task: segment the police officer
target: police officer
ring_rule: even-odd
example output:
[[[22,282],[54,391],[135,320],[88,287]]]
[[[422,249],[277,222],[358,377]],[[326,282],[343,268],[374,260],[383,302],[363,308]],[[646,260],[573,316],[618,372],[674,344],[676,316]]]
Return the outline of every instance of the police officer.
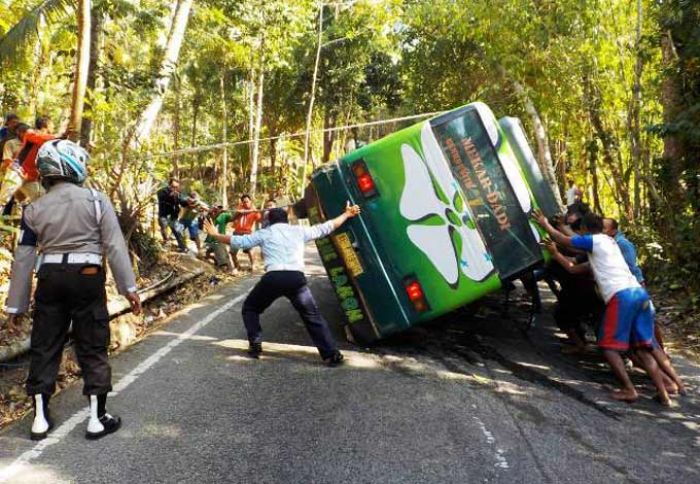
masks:
[[[32,270],[36,267],[38,283],[34,296],[35,303],[31,339],[31,362],[26,388],[34,403],[35,413],[31,433],[32,440],[44,439],[53,426],[48,410],[49,399],[55,390],[55,383],[67,335],[71,321],[75,350],[84,380],[83,392],[89,399],[90,415],[86,435],[87,439],[96,439],[120,429],[121,418],[107,414],[105,409],[107,393],[111,390],[111,373],[107,352],[110,335],[105,288],[105,256],[108,261],[120,293],[128,299],[135,314],[139,314],[141,309],[134,276],[126,246],[113,206],[105,195],[94,190],[82,187],[87,175],[88,153],[76,144],[67,140],[54,140],[44,144],[38,152],[37,167],[46,194],[26,207],[23,214],[19,244],[16,250],[6,308],[12,325],[17,315],[27,312],[29,306]]]

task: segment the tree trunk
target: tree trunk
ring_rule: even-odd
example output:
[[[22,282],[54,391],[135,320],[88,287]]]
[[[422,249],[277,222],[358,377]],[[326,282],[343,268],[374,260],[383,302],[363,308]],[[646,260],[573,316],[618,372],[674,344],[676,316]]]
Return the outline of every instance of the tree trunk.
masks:
[[[173,133],[174,151],[178,150],[180,146],[181,116],[181,88],[179,80],[176,79],[175,88],[175,105],[173,125]],[[177,178],[179,177],[179,155],[176,154],[172,156],[172,164],[173,176]]]
[[[678,75],[672,70],[678,66],[677,54],[671,32],[666,32],[662,37],[661,41],[663,65],[669,71],[664,77],[661,88],[661,100],[663,107],[664,124],[670,124],[676,122],[676,118],[683,105],[681,82]],[[672,216],[683,208],[683,195],[682,188],[679,182],[682,178],[682,174],[684,167],[684,160],[688,154],[688,148],[685,142],[673,132],[665,134],[664,141],[663,158],[669,169],[669,175],[665,181],[663,188],[667,194],[673,213],[668,215]]]
[[[80,138],[80,144],[89,150],[92,134],[92,129],[94,113],[94,94],[97,83],[97,69],[100,56],[102,36],[102,30],[104,23],[104,16],[99,8],[94,6],[91,10],[91,25],[88,74],[87,75],[87,96],[90,106],[90,112],[88,116],[84,116],[81,123]]]
[[[315,97],[316,83],[322,45],[323,21],[323,4],[319,3],[319,20],[317,38],[317,47],[314,66],[309,104],[307,115],[304,148],[304,155],[302,171],[302,179],[300,185],[300,197],[304,197],[305,188],[306,184],[307,168],[309,156],[309,151],[310,135]]]
[[[323,154],[322,163],[326,163],[330,160],[335,139],[336,131],[327,131],[325,130],[332,127],[335,123],[334,118],[329,114],[327,109],[324,118],[323,148]]]
[[[274,178],[277,164],[277,143],[276,134],[270,133],[271,138],[270,141],[270,162],[271,172]]]
[[[641,81],[644,66],[644,62],[641,43],[642,39],[642,31],[643,13],[642,0],[637,0],[636,51],[636,59],[633,82],[628,121],[631,147],[631,161],[634,171],[634,202],[633,213],[635,220],[639,218],[641,211],[641,169],[642,159],[641,136],[641,126],[640,113],[642,100]]]
[[[148,105],[141,114],[128,144],[133,148],[137,148],[149,136],[156,119],[162,107],[172,76],[175,71],[193,0],[177,0],[178,5],[173,19],[173,23],[167,43],[164,56],[155,83],[155,90]]]
[[[78,0],[77,18],[78,30],[78,41],[76,65],[74,73],[74,77],[72,99],[70,117],[67,132],[69,140],[77,141],[80,137],[80,133],[85,96],[87,88],[87,83],[90,59],[91,33],[91,0]]]
[[[197,131],[199,108],[199,100],[195,92],[192,100],[192,104],[193,114],[192,121],[191,144],[190,142],[191,147],[196,147],[196,141]]]
[[[250,61],[251,63],[250,76],[248,84],[247,101],[248,99],[248,139],[252,141],[254,139],[255,123],[255,107],[256,75],[256,71],[254,67],[254,61],[251,49],[251,57]],[[253,154],[253,146],[252,142],[248,142],[249,159],[249,165],[252,164]]]
[[[223,148],[222,159],[221,192],[221,202],[226,208],[228,205],[227,197],[228,191],[228,148],[225,144]],[[220,78],[220,90],[222,107],[222,142],[225,143],[228,141],[227,134],[227,110],[225,84],[225,76],[223,71]]]
[[[593,139],[588,142],[589,168],[592,179],[592,183],[591,192],[596,213],[601,214],[603,213],[600,202],[599,191],[599,180],[597,168],[598,150],[598,146],[596,141]]]
[[[257,189],[257,181],[259,158],[260,137],[262,121],[263,111],[264,79],[264,70],[261,66],[259,70],[257,91],[258,90],[256,102],[256,111],[254,131],[253,142],[253,153],[250,170],[250,185],[249,192],[252,198],[254,197]]]

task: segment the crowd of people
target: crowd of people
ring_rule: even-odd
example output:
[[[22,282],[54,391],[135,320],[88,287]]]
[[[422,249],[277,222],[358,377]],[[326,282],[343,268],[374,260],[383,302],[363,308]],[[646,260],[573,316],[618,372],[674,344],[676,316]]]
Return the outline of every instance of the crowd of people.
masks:
[[[11,216],[17,203],[26,204],[39,198],[45,191],[39,181],[39,173],[37,169],[37,154],[41,146],[46,142],[57,138],[53,133],[53,124],[47,116],[38,116],[32,127],[15,114],[11,113],[5,116],[4,123],[0,131],[0,153],[2,153],[2,164],[0,168],[0,206],[3,216]]]
[[[167,185],[158,191],[158,219],[163,242],[167,247],[171,236],[175,238],[179,252],[190,253],[185,236],[194,243],[197,255],[207,259],[211,258],[217,267],[224,268],[234,275],[244,270],[239,258],[239,250],[227,247],[210,235],[206,235],[203,245],[200,236],[205,219],[211,219],[219,234],[226,234],[231,226],[233,236],[251,235],[257,228],[266,228],[269,224],[268,218],[269,211],[278,206],[275,199],[267,199],[260,210],[255,208],[251,196],[247,194],[241,195],[236,208],[226,209],[221,203],[207,204],[196,191],[192,190],[186,195],[182,192],[179,180],[171,178]],[[255,253],[250,249],[241,250],[247,256],[248,264],[244,269],[252,272],[256,267]]]
[[[627,372],[626,360],[631,364],[645,370],[656,387],[656,398],[664,407],[671,404],[669,394],[685,394],[685,388],[664,349],[661,331],[655,323],[654,307],[646,288],[646,282],[637,261],[636,248],[622,233],[617,220],[603,217],[593,212],[581,199],[582,191],[574,186],[567,195],[570,203],[565,214],[548,219],[538,210],[532,216],[549,235],[543,242],[554,259],[547,270],[546,278],[557,298],[554,314],[555,321],[571,343],[562,350],[567,353],[583,353],[588,350],[587,329],[591,328],[595,334],[597,344],[623,388],[613,392],[612,397],[617,400],[632,402],[638,398],[638,394]]]

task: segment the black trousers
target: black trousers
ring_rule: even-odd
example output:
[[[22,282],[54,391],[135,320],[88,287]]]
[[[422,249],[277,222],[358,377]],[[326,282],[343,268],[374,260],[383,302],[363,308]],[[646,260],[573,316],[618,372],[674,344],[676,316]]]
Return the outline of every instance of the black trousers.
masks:
[[[337,349],[336,343],[325,320],[320,313],[303,273],[296,271],[272,271],[266,273],[253,289],[244,302],[242,312],[244,322],[250,343],[262,343],[262,332],[259,316],[277,299],[283,296],[288,298],[301,317],[311,338],[318,349],[322,358],[330,357]]]
[[[35,305],[31,338],[31,362],[26,388],[29,395],[40,394],[52,394],[55,390],[55,383],[70,325],[73,322],[72,336],[75,344],[75,352],[82,372],[84,383],[83,395],[101,395],[111,391],[111,369],[109,365],[107,352],[110,340],[109,317],[106,304],[105,271],[100,267],[95,275],[81,274],[82,270],[90,266],[56,264],[43,264],[38,272],[38,283],[35,295]]]

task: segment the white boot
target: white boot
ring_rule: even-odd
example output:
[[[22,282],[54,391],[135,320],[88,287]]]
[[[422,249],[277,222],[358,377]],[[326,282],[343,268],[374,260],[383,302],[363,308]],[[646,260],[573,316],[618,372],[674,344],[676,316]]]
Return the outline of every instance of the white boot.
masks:
[[[100,421],[98,417],[98,404],[96,395],[91,395],[89,398],[90,416],[87,428],[87,434],[98,434],[104,431],[104,425]]]
[[[89,395],[90,409],[90,417],[88,423],[86,434],[86,438],[90,440],[95,440],[109,434],[117,431],[121,425],[121,419],[117,416],[112,416],[105,411],[106,399],[106,394],[98,396],[94,395]]]
[[[31,440],[41,440],[45,438],[48,432],[53,426],[53,425],[48,414],[48,401],[43,394],[37,394],[32,396],[34,403],[35,414],[31,430]]]

